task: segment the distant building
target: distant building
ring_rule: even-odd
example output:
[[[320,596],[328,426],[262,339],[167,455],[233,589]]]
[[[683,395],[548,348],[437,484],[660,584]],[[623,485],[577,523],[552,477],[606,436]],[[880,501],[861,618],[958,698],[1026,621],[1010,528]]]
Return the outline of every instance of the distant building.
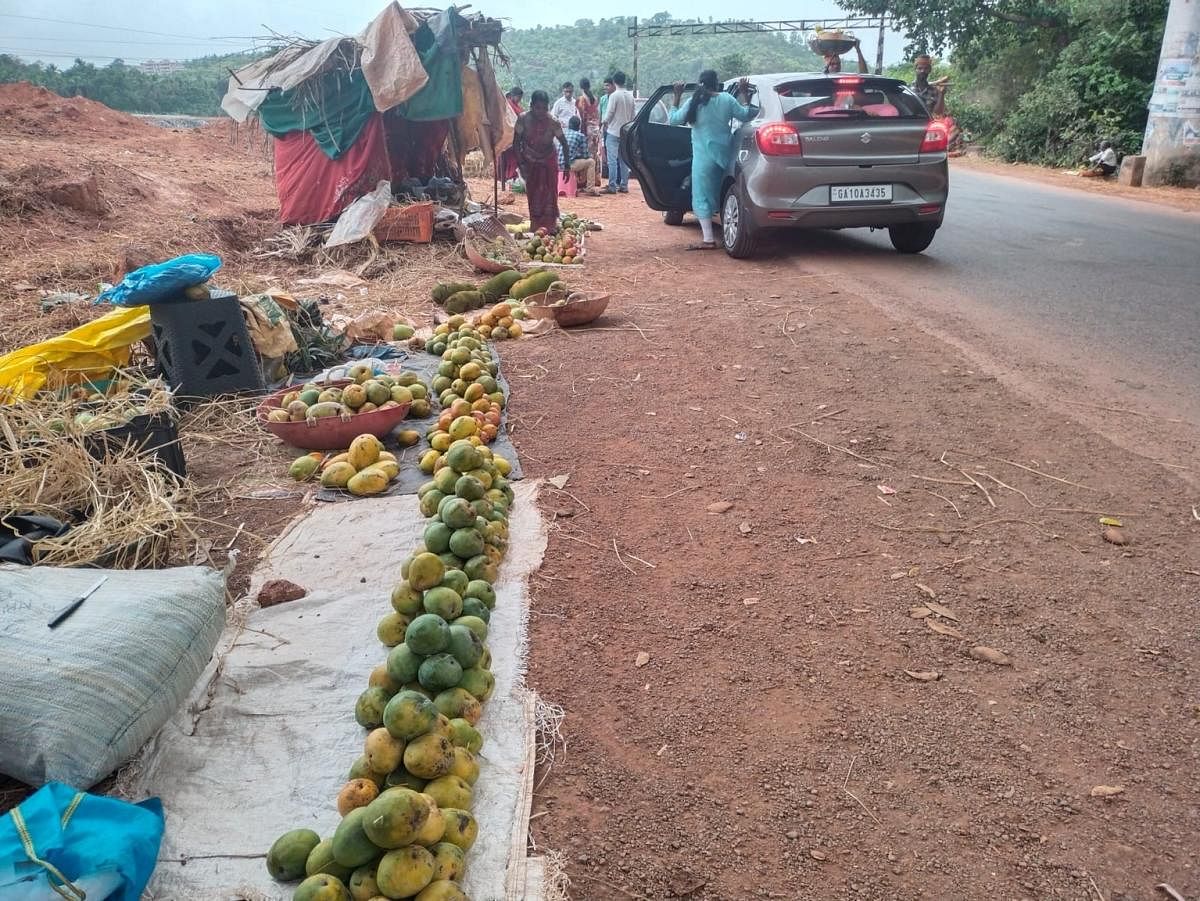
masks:
[[[153,75],[166,75],[184,70],[184,63],[177,61],[164,59],[162,60],[145,60],[138,65],[139,70],[146,74]]]

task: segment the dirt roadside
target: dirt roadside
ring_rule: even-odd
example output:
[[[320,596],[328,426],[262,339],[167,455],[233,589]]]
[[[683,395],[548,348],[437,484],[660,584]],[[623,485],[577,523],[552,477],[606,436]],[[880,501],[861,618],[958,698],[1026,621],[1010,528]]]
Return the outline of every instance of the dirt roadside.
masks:
[[[1193,189],[1170,187],[1135,187],[1119,184],[1116,179],[1082,178],[1070,171],[1019,163],[1007,163],[978,156],[966,156],[950,160],[953,167],[1002,175],[1083,191],[1103,196],[1134,200],[1161,205],[1188,212],[1200,212],[1200,189]]]
[[[681,250],[691,234],[666,228],[634,197],[578,201],[573,208],[604,220],[588,275],[616,293],[603,329],[520,342],[504,352],[514,384],[516,440],[534,475],[571,474],[564,492],[547,489],[543,506],[554,527],[535,593],[529,682],[566,711],[566,757],[549,772],[535,803],[536,845],[565,852],[576,898],[1085,898],[1098,886],[1105,898],[1148,898],[1161,880],[1187,895],[1200,890],[1188,820],[1197,805],[1197,695],[1195,613],[1200,567],[1190,489],[1160,467],[1117,448],[1075,422],[1015,395],[951,349],[780,257],[751,264]],[[1122,548],[1101,540],[1100,515],[1120,515],[1132,543]],[[980,644],[1006,653],[1011,667],[971,658]],[[948,608],[918,619],[910,611],[930,601]],[[1102,785],[1123,789],[1109,799],[1091,796]]]
[[[565,853],[575,898],[806,899],[1148,899],[1163,880],[1190,898],[1200,892],[1194,824],[1200,804],[1196,603],[1200,588],[1194,492],[1164,468],[1109,443],[1075,420],[1024,399],[946,345],[778,255],[750,264],[681,250],[695,233],[664,228],[637,196],[574,200],[568,208],[606,223],[577,282],[614,293],[610,313],[591,330],[520,340],[500,349],[513,386],[513,437],[532,476],[571,475],[563,491],[547,488],[541,503],[554,531],[534,592],[529,683],[566,710],[565,752],[540,784],[533,823],[537,846]],[[67,174],[93,170],[115,208],[103,219],[59,211],[0,217],[0,275],[5,286],[23,280],[42,288],[93,287],[133,242],[156,252],[217,249],[231,283],[291,285],[329,262],[262,260],[252,250],[274,227],[267,161],[207,135],[158,133],[142,123],[96,124],[89,108],[73,119],[49,101],[41,116],[6,133],[7,177],[43,162]],[[211,500],[216,559],[232,536],[248,562],[297,510],[296,498],[253,498],[278,479],[284,457],[216,445],[188,454],[199,482],[236,477],[246,484]],[[425,315],[434,259],[414,253],[343,306],[380,305]],[[56,332],[92,308],[37,314],[36,290],[4,292],[10,315],[0,334],[13,342]],[[1099,515],[1119,516],[1132,542],[1124,548],[1102,541]],[[1013,665],[999,666],[969,656],[978,644],[1005,652]],[[1091,796],[1098,785],[1123,789],[1109,798]],[[442,256],[443,275],[466,274]]]

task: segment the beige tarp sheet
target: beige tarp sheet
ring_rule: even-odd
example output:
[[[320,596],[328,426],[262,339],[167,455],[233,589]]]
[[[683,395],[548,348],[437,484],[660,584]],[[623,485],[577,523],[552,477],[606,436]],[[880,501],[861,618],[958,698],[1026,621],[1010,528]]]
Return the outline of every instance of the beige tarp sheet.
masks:
[[[387,656],[375,635],[376,621],[385,611],[403,556],[420,541],[424,524],[415,494],[315,506],[294,521],[266,553],[251,579],[251,598],[266,580],[285,577],[309,590],[306,598],[263,609],[243,600],[218,647],[215,660],[186,708],[171,720],[118,782],[125,797],[161,796],[168,820],[158,865],[145,897],[154,901],[280,901],[291,898],[294,886],[272,882],[260,857],[280,833],[308,827],[328,836],[339,821],[334,801],[351,763],[360,754],[365,731],[356,725],[351,712],[372,668]],[[541,901],[539,871],[526,856],[534,740],[533,703],[524,683],[529,575],[539,567],[546,545],[545,523],[537,511],[537,484],[520,482],[510,523],[511,544],[496,586],[497,604],[488,627],[496,686],[479,725],[485,739],[473,808],[480,827],[462,885],[473,901]]]
[[[415,29],[415,20],[394,1],[388,5],[367,27],[357,40],[362,46],[361,60],[363,71],[378,110],[386,110],[408,99],[423,87],[428,79],[408,34]],[[261,60],[244,67],[231,76],[221,108],[236,121],[243,122],[257,109],[271,88],[286,90],[296,87],[320,72],[346,37],[338,35],[310,48],[288,48],[265,60]]]
[[[428,76],[422,65],[418,54],[408,35],[418,27],[412,16],[393,1],[368,26],[358,39],[362,45],[361,62],[363,73],[372,93],[377,111],[386,111],[413,96],[428,82]]]

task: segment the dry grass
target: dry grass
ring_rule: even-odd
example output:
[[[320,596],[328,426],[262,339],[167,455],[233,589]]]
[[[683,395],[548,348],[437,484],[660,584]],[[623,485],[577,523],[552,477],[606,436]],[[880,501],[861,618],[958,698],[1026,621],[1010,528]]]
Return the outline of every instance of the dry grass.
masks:
[[[190,444],[224,447],[236,447],[253,453],[255,459],[260,461],[270,456],[264,452],[267,447],[278,443],[277,439],[258,424],[255,413],[262,398],[238,396],[215,397],[189,407],[180,419],[180,432],[185,448]]]
[[[150,456],[141,456],[124,447],[111,450],[100,460],[92,456],[87,446],[87,431],[73,422],[79,407],[70,401],[39,397],[32,401],[0,407],[0,520],[16,514],[42,514],[73,526],[63,537],[38,540],[34,546],[35,562],[42,565],[75,566],[96,565],[119,569],[148,568],[191,559],[197,545],[194,487],[186,480],[181,480]]]

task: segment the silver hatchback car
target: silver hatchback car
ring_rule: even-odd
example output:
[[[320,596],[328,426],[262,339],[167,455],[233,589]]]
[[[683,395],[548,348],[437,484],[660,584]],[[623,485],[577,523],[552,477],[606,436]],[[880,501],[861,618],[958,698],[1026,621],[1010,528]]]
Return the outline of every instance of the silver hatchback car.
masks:
[[[947,132],[939,121],[933,120],[919,98],[900,80],[872,75],[792,73],[749,77],[758,114],[749,123],[732,123],[734,151],[725,175],[720,201],[722,242],[729,255],[741,258],[752,256],[758,237],[769,228],[886,228],[897,251],[915,254],[927,249],[942,222],[948,195]],[[691,206],[691,129],[667,123],[673,89],[666,85],[655,92],[621,134],[621,156],[639,180],[647,205],[663,212],[665,223],[678,226]],[[696,86],[688,84],[681,102],[686,104]],[[735,80],[726,83],[726,90],[736,90]]]

